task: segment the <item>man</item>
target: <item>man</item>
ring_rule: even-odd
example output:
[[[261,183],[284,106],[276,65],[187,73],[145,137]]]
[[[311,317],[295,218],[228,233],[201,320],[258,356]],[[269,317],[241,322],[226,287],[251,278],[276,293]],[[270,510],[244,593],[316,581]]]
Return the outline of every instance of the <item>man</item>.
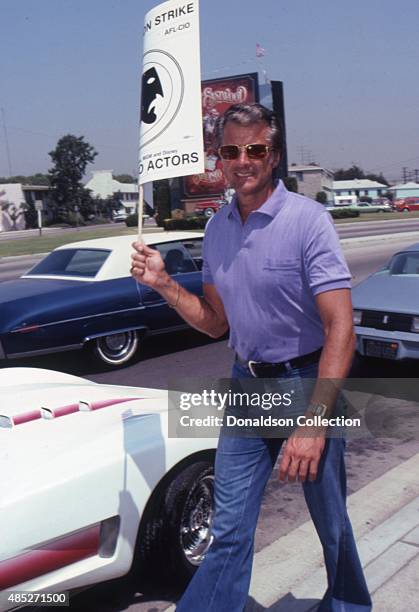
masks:
[[[281,181],[276,188],[271,176],[280,159],[281,136],[275,115],[262,105],[233,105],[218,121],[217,133],[226,179],[236,193],[231,203],[219,211],[208,225],[204,241],[203,298],[192,295],[166,274],[160,254],[138,242],[132,260],[132,275],[139,281],[155,288],[188,323],[213,337],[218,337],[230,329],[230,345],[237,354],[232,378],[253,377],[285,379],[318,378],[306,414],[326,416],[331,413],[336,392],[322,388],[321,379],[343,379],[348,373],[354,349],[349,272],[340,251],[338,239],[329,215],[322,205],[286,190]],[[250,582],[254,534],[263,492],[284,440],[224,435],[222,430],[217,451],[215,471],[215,489],[216,509],[213,530],[214,541],[204,561],[178,604],[177,612],[243,612]],[[285,441],[280,470],[281,480],[301,480],[309,509],[323,547],[329,587],[319,607],[321,611],[359,612],[371,610],[371,603],[346,510],[346,488],[342,438],[326,438],[326,431],[313,427],[310,436],[301,436],[297,430]]]

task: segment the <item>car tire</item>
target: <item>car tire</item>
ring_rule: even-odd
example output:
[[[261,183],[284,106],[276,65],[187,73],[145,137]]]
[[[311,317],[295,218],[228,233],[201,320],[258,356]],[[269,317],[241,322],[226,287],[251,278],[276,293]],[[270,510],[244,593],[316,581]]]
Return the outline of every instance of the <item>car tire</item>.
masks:
[[[215,210],[214,209],[209,207],[210,208],[206,208],[204,212],[204,216],[209,219],[210,218],[214,216],[215,212]]]
[[[410,212],[409,208],[406,207],[402,209],[402,212],[406,212],[404,213],[409,212]]]
[[[214,469],[212,460],[199,460],[184,467],[168,482],[163,483],[150,502],[142,519],[137,541],[137,550],[140,566],[140,576],[149,580],[158,576],[158,580],[174,584],[178,587],[184,588],[197,570],[212,542],[211,531],[214,509]]]
[[[139,335],[137,331],[132,330],[125,332],[111,334],[94,339],[91,343],[92,353],[95,360],[113,367],[128,363],[134,357],[138,350],[139,346]]]

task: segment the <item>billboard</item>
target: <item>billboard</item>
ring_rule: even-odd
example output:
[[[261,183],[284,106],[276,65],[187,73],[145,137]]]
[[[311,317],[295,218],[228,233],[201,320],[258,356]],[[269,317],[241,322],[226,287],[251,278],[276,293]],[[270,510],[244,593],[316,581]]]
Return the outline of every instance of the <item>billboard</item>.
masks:
[[[226,185],[221,162],[216,153],[217,148],[214,130],[216,120],[221,115],[232,105],[238,103],[250,103],[259,102],[258,73],[250,73],[235,76],[203,81],[201,85],[203,132],[205,158],[205,172],[185,177],[183,181],[184,193],[186,197],[198,197],[217,196],[223,193]]]

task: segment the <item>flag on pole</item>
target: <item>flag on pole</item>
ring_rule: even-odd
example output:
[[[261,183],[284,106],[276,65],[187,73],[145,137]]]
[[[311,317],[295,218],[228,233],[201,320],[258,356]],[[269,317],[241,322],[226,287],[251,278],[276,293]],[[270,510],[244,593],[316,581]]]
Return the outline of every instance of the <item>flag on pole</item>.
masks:
[[[258,43],[256,43],[256,57],[259,58],[264,57],[265,55],[265,49]]]
[[[144,24],[141,90],[140,138],[139,149],[139,185],[156,180],[200,173],[204,172],[204,161],[201,98],[200,50],[199,37],[199,0],[191,0],[187,3],[181,0],[167,0],[147,13]]]

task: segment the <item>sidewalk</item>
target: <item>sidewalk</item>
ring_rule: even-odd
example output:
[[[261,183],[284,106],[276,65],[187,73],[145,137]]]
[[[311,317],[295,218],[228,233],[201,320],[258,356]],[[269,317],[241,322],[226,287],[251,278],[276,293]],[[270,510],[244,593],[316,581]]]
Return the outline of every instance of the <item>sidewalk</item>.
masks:
[[[359,551],[372,597],[374,612],[412,612],[418,609],[419,595],[419,453],[354,493],[348,499],[348,508]],[[326,588],[326,576],[320,544],[311,520],[274,542],[255,555],[249,601],[244,612],[314,612]],[[172,605],[167,612],[176,610]]]
[[[374,606],[375,612],[410,612],[418,608],[419,592],[419,453],[351,495],[348,500],[348,508]],[[260,612],[266,609],[270,612],[303,612],[314,611],[326,588],[326,578],[320,545],[312,523],[307,522],[255,555],[253,576],[250,593],[251,597],[245,612]]]

